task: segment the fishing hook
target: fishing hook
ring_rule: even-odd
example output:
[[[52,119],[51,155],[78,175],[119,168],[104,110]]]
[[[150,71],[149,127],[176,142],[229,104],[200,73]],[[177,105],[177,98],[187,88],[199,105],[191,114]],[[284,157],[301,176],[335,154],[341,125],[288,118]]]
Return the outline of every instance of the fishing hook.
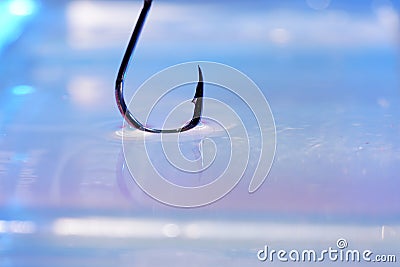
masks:
[[[190,121],[180,128],[172,129],[155,129],[147,127],[134,117],[127,106],[123,94],[125,74],[134,51],[136,45],[144,24],[146,17],[151,6],[152,0],[144,0],[144,4],[136,24],[121,63],[118,73],[115,86],[115,96],[118,107],[125,120],[133,127],[139,130],[154,133],[175,133],[187,131],[199,124],[201,118],[203,105],[203,91],[204,85],[202,72],[200,66],[198,66],[198,72],[199,78],[194,97],[192,101],[195,105],[193,115]]]

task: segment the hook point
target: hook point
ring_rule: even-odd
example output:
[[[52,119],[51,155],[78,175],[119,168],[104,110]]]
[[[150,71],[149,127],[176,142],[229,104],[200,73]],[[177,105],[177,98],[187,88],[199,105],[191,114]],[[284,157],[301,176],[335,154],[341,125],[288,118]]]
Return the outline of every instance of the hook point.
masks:
[[[204,86],[203,81],[203,77],[201,68],[198,64],[198,82],[195,93],[193,100],[192,98],[192,103],[196,104],[198,98],[203,97],[203,90]]]

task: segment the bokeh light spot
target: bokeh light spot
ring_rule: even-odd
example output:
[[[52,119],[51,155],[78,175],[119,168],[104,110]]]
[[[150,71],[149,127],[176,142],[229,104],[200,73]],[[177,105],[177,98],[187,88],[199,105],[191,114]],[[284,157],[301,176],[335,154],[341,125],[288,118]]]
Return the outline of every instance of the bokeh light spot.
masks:
[[[36,5],[34,1],[32,0],[13,0],[15,1],[11,1],[9,5],[9,12],[14,15],[21,16],[27,16],[33,14],[36,10]]]
[[[26,85],[20,85],[18,86],[14,86],[16,87],[12,88],[12,93],[15,95],[25,95],[33,93],[35,90],[32,86]]]

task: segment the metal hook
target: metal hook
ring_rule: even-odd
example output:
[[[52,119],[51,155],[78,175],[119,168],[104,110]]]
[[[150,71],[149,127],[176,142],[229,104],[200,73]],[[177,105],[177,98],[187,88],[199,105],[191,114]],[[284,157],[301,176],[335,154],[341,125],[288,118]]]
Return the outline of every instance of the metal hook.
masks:
[[[116,102],[121,113],[127,122],[133,127],[143,131],[155,133],[174,133],[183,132],[192,129],[200,122],[203,104],[203,90],[204,86],[202,72],[200,66],[198,66],[199,79],[194,97],[192,101],[195,105],[192,119],[181,128],[171,129],[155,129],[147,127],[137,120],[129,110],[124,99],[123,93],[125,73],[127,69],[135,47],[141,32],[148,12],[151,6],[152,0],[144,0],[144,4],[132,34],[120,66],[116,80],[115,91]]]

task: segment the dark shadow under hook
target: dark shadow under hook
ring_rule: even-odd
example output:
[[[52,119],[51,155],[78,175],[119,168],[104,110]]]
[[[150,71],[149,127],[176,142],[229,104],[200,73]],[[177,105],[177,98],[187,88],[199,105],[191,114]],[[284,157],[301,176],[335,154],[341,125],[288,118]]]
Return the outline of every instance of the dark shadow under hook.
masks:
[[[174,133],[187,131],[199,124],[201,118],[203,103],[203,92],[204,86],[202,72],[200,66],[198,69],[199,80],[197,84],[196,91],[192,102],[195,104],[193,115],[192,119],[181,128],[171,129],[154,129],[145,126],[135,118],[128,108],[123,95],[124,83],[125,74],[134,51],[137,42],[144,24],[146,17],[151,5],[152,0],[144,0],[144,4],[134,29],[121,63],[116,80],[115,91],[116,102],[121,113],[127,122],[133,127],[143,131],[155,133]]]

